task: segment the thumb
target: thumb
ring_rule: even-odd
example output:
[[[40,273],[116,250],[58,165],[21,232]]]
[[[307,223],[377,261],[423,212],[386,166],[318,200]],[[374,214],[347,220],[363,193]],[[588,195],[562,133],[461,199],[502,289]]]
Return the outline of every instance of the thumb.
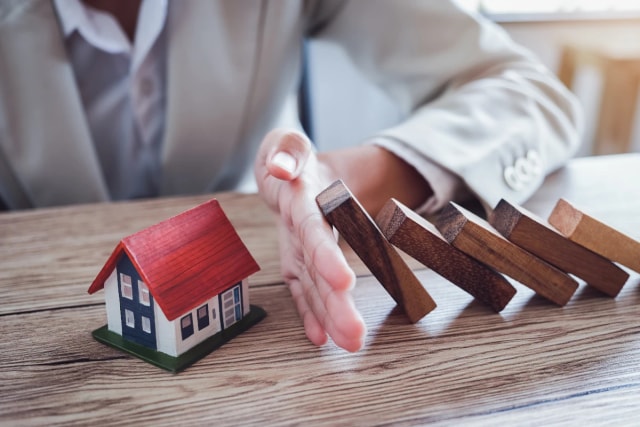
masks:
[[[296,179],[302,172],[312,151],[312,145],[308,138],[302,133],[295,131],[283,129],[276,129],[268,133],[263,142],[263,147],[265,154],[264,160],[266,168],[269,174],[279,179],[288,181]]]

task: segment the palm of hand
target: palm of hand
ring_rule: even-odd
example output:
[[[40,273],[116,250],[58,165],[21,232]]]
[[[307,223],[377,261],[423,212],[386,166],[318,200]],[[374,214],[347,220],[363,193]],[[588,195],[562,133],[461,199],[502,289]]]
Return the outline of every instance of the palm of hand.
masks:
[[[363,321],[356,309],[350,291],[355,283],[354,273],[348,265],[338,245],[332,229],[324,219],[315,201],[315,197],[331,182],[329,169],[320,163],[311,148],[309,141],[302,135],[281,130],[270,132],[263,142],[256,160],[255,172],[260,194],[267,204],[278,216],[282,276],[289,288],[303,323],[307,337],[316,345],[323,345],[329,335],[337,345],[350,351],[356,351],[362,347],[366,329]]]

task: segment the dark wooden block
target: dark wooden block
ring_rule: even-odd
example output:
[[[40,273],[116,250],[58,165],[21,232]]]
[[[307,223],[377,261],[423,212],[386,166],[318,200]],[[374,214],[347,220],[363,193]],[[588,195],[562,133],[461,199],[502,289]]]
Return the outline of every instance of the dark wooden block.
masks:
[[[612,297],[617,296],[629,277],[629,274],[604,257],[568,239],[551,228],[532,213],[523,208],[502,199],[496,207],[490,217],[490,224],[509,240],[563,271],[570,273],[584,280],[591,286]]]
[[[557,229],[570,240],[591,250],[612,261],[617,262],[640,273],[640,243],[625,234],[577,209],[564,199],[560,199],[550,214],[549,223]]]
[[[506,306],[516,293],[516,289],[500,274],[462,252],[446,242],[434,225],[394,199],[390,199],[377,216],[376,221],[383,233],[391,243],[443,277],[467,292],[475,298],[499,312]]]
[[[398,253],[386,239],[371,218],[343,182],[339,179],[317,196],[316,201],[329,223],[333,225],[344,239],[352,248],[395,301],[405,312],[411,322],[415,323],[435,308],[436,304],[417,278]]]
[[[436,225],[446,240],[459,249],[481,262],[511,277],[551,301],[561,306],[565,305],[578,288],[578,283],[566,274],[530,253],[510,242],[495,231],[488,222],[454,203],[450,203],[441,213],[436,221]]]

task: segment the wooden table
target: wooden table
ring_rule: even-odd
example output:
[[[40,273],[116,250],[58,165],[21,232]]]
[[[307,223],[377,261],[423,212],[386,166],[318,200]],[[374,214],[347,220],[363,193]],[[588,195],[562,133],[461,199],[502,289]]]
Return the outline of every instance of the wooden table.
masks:
[[[640,277],[634,273],[617,299],[606,298],[583,285],[565,308],[557,307],[517,284],[518,294],[501,314],[497,315],[427,269],[418,270],[418,276],[440,306],[416,325],[409,324],[382,288],[349,253],[359,276],[354,298],[369,328],[365,349],[351,355],[331,344],[318,348],[307,342],[288,291],[279,277],[276,236],[271,215],[254,195],[218,194],[220,202],[263,270],[252,277],[252,302],[268,310],[267,319],[178,375],[171,374],[94,341],[89,332],[106,323],[102,292],[89,297],[86,289],[120,238],[209,198],[197,197],[81,206],[0,214],[0,425],[107,425],[111,424],[198,425],[289,425],[293,424],[368,425],[463,424],[482,425],[542,425],[584,422],[617,425],[640,422]],[[541,191],[525,206],[546,217],[558,197],[564,197],[634,237],[640,239],[640,154],[574,160],[568,167],[549,177]]]

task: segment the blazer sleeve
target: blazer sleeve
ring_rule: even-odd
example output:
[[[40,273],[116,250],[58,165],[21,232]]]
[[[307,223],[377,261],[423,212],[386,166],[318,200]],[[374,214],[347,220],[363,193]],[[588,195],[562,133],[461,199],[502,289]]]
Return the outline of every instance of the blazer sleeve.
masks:
[[[429,181],[434,164],[456,179],[490,209],[502,198],[507,198],[517,203],[523,202],[535,192],[547,174],[563,165],[578,149],[583,120],[577,101],[558,79],[527,50],[513,42],[502,29],[482,17],[462,11],[454,2],[446,0],[352,0],[344,3],[317,35],[323,39],[337,43],[343,47],[361,71],[395,100],[407,117],[403,122],[372,137],[413,165]],[[437,190],[439,182],[429,182]]]

